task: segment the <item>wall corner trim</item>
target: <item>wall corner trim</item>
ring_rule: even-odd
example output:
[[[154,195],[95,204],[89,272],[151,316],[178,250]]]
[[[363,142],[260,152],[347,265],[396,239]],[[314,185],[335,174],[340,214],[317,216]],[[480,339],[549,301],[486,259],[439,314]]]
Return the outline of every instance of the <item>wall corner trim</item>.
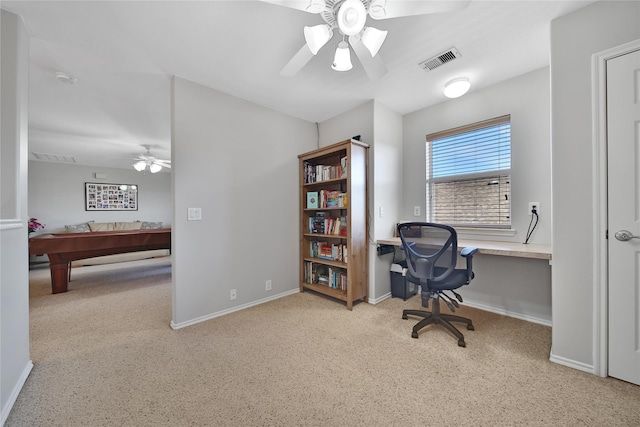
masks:
[[[33,362],[29,360],[22,373],[19,379],[11,393],[4,408],[2,408],[2,417],[0,421],[0,426],[4,426],[5,423],[17,398],[25,383],[30,373],[33,368]]]

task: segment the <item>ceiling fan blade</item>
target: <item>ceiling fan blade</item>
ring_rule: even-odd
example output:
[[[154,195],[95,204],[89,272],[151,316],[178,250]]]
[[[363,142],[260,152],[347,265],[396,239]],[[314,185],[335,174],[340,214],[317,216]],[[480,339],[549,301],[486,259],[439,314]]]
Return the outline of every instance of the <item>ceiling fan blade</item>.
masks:
[[[298,73],[314,56],[309,48],[306,43],[302,47],[282,69],[281,68],[280,74],[281,76],[290,77]]]
[[[373,57],[360,38],[356,36],[349,36],[349,42],[357,56],[365,71],[371,80],[377,80],[386,74],[387,70],[383,61],[379,54]]]
[[[311,13],[320,13],[317,9],[321,7],[322,2],[307,0],[258,0],[260,1],[299,10]]]
[[[374,4],[379,2],[383,9],[376,13],[373,10],[369,13],[372,18],[377,20],[408,16],[458,11],[466,8],[471,0],[450,0],[446,1],[438,0],[379,0],[373,2],[371,7],[375,8]]]

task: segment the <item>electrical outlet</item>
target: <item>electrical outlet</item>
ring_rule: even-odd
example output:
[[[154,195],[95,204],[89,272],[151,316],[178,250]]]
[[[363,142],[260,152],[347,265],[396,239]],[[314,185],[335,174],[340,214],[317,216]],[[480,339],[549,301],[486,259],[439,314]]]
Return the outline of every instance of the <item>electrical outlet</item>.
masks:
[[[272,282],[271,280],[267,280],[265,283],[265,290],[268,291],[272,290]]]
[[[535,209],[537,214],[540,215],[540,203],[538,202],[529,202],[528,215],[531,216],[532,214],[532,210]]]
[[[235,300],[236,298],[236,289],[232,289],[231,291],[230,289],[230,300]]]
[[[414,206],[414,216],[420,216],[421,213],[419,212],[421,211],[420,206]]]

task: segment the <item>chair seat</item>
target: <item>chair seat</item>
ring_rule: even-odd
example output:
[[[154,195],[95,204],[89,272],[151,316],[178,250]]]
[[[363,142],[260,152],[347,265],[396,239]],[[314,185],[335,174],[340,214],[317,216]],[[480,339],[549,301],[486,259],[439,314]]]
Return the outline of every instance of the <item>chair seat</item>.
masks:
[[[429,290],[437,291],[457,289],[462,286],[468,284],[468,280],[467,271],[462,269],[457,269],[452,271],[445,281],[441,282],[430,282],[428,285]],[[409,272],[407,272],[406,280],[417,285],[420,285],[420,280],[414,276]],[[446,269],[438,267],[435,268],[436,275],[444,273]],[[425,289],[421,290],[425,292]]]

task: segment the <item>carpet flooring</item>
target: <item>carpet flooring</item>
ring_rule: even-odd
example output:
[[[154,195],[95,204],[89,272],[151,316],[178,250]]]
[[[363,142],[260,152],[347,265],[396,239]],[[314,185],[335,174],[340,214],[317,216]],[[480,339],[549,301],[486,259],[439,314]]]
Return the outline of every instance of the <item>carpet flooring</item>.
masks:
[[[73,269],[70,292],[51,296],[48,269],[33,270],[30,274],[30,326],[33,369],[6,422],[6,426],[527,426],[640,426],[640,387],[611,378],[602,378],[549,362],[551,330],[547,327],[462,306],[456,313],[473,319],[475,331],[464,331],[467,348],[458,347],[455,338],[443,328],[430,326],[416,339],[411,339],[411,328],[419,319],[402,320],[403,308],[420,308],[420,298],[386,300],[376,305],[359,303],[349,312],[344,304],[309,292],[298,293],[179,330],[171,330],[171,265],[167,258]]]

